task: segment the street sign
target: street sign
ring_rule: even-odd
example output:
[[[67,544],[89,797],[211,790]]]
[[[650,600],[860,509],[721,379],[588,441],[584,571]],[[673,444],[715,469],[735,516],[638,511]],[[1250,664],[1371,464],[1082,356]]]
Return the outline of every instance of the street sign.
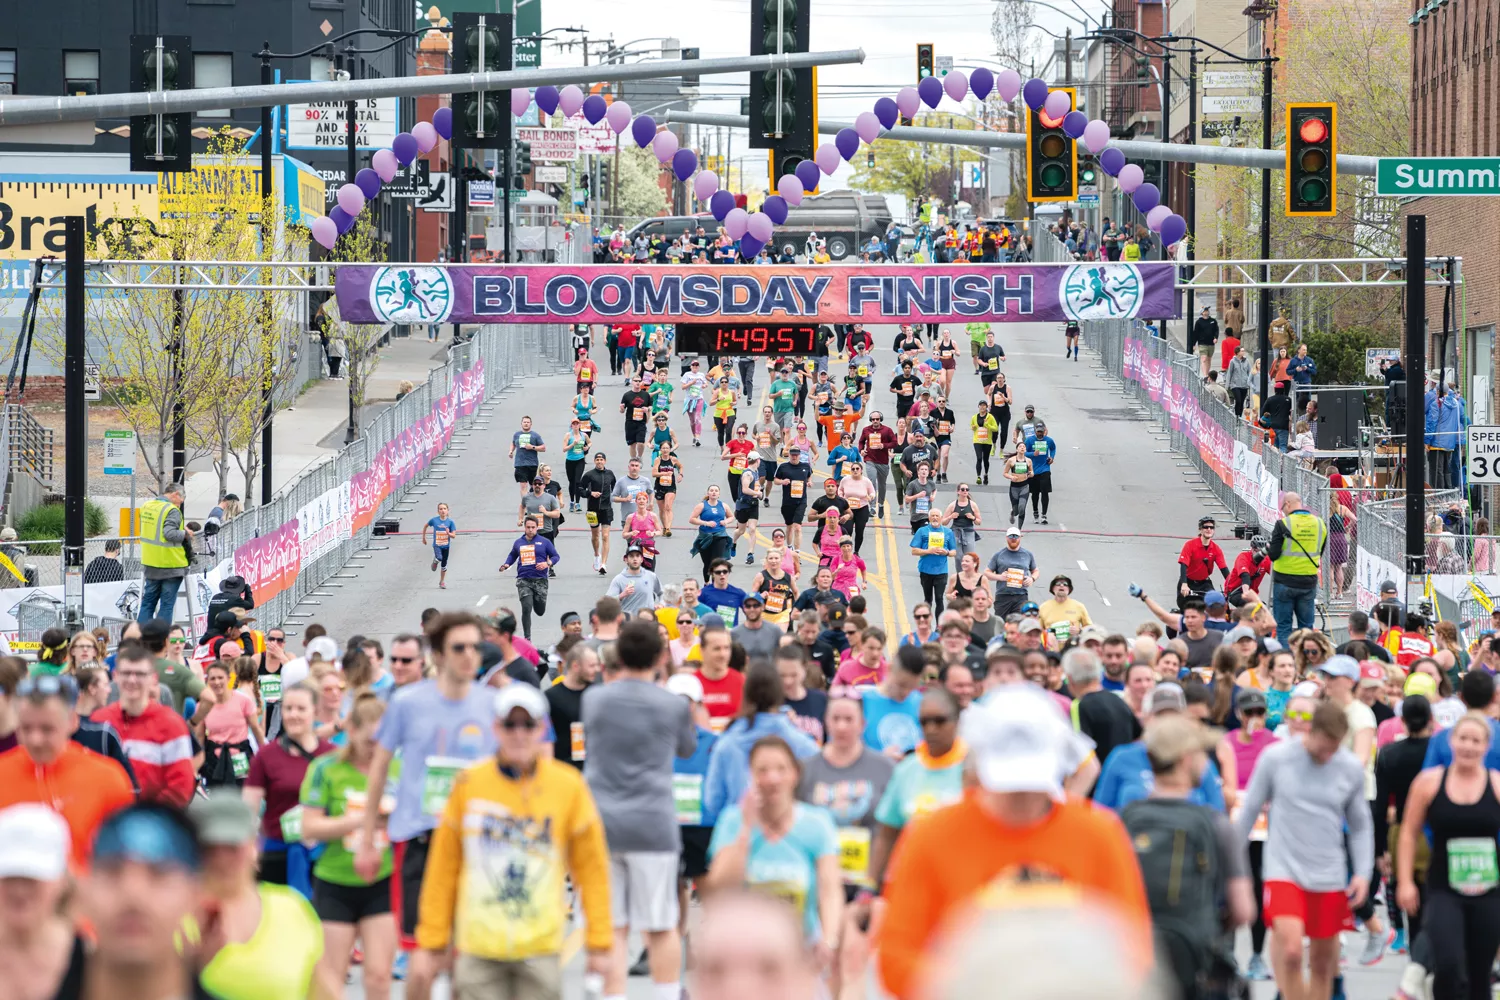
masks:
[[[534,165],[533,170],[533,177],[539,183],[555,183],[562,184],[567,182],[568,167],[560,165]]]
[[[1257,74],[1251,71],[1205,71],[1202,75],[1202,84],[1205,89],[1237,89],[1246,90],[1258,86]]]
[[[1500,485],[1500,426],[1472,426],[1468,428],[1467,478],[1470,485]]]
[[[484,208],[493,207],[496,202],[495,186],[493,181],[481,181],[475,180],[468,183],[468,207],[473,208]]]
[[[315,150],[343,149],[346,144],[346,101],[288,105],[288,149]],[[395,97],[356,100],[357,147],[361,149],[389,148],[399,130],[399,99]]]
[[[1427,195],[1458,196],[1500,196],[1500,157],[1382,157],[1377,162],[1377,196],[1412,197]]]
[[[1096,190],[1091,193],[1080,191],[1077,200],[1079,204],[1090,205],[1095,205],[1099,204],[1100,197]]]
[[[134,475],[137,450],[135,431],[127,430],[105,430],[104,435],[104,461],[103,470],[106,475]]]
[[[452,176],[447,171],[431,175],[428,193],[416,199],[416,205],[426,212],[452,212],[454,200]]]
[[[85,363],[84,396],[87,402],[99,401],[102,397],[101,386],[101,365]]]
[[[1380,366],[1383,361],[1399,361],[1402,351],[1398,348],[1366,348],[1365,367],[1365,373],[1367,377],[1380,378]]]
[[[392,198],[403,199],[420,199],[430,194],[431,186],[430,162],[426,160],[416,160],[410,166],[401,168],[391,182],[382,186],[381,190]]]
[[[578,131],[572,127],[553,128],[522,128],[516,129],[516,140],[531,143],[531,155],[534,162],[570,162],[577,160],[579,149]]]
[[[1203,114],[1247,114],[1259,112],[1262,108],[1262,100],[1259,96],[1249,95],[1203,95],[1201,109]]]
[[[944,77],[952,71],[953,67],[953,56],[934,55],[934,72],[937,77]]]

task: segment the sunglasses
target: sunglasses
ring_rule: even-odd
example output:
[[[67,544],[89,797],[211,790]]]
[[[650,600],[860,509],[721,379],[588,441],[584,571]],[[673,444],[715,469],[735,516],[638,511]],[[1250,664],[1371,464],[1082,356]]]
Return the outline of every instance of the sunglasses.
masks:
[[[421,657],[405,657],[392,655],[391,660],[392,664],[408,664],[421,662]]]
[[[1285,713],[1285,717],[1288,721],[1303,722],[1309,722],[1312,718],[1312,713],[1307,711],[1290,711]]]
[[[932,617],[930,614],[916,614],[912,617],[917,620],[926,620]]]
[[[538,720],[528,718],[523,720],[515,720],[507,719],[501,722],[500,726],[503,730],[510,731],[520,730],[529,731],[535,731],[539,726]]]
[[[18,697],[27,698],[61,697],[71,703],[76,701],[78,694],[78,685],[72,677],[61,675],[39,675],[21,681],[15,690]]]
[[[712,575],[716,576],[729,575],[729,570],[714,570]]]
[[[285,636],[267,636],[267,641],[277,643],[285,643]]]
[[[683,619],[678,619],[676,623],[680,626],[686,625],[691,627],[694,623],[694,620],[690,618],[681,618]]]
[[[961,486],[957,488],[957,492],[969,492],[969,488],[965,486]]]

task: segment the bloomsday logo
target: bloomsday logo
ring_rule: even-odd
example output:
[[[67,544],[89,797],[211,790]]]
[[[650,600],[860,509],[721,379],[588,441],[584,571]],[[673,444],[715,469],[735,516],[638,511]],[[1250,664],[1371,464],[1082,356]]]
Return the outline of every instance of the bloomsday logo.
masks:
[[[447,320],[453,305],[453,284],[444,268],[415,266],[394,266],[381,268],[372,286],[371,302],[377,315],[385,322],[398,323],[441,323]]]
[[[1060,303],[1067,317],[1077,320],[1122,319],[1135,316],[1143,299],[1143,284],[1140,271],[1135,265],[1122,263],[1102,264],[1076,264],[1068,269],[1060,286]]]

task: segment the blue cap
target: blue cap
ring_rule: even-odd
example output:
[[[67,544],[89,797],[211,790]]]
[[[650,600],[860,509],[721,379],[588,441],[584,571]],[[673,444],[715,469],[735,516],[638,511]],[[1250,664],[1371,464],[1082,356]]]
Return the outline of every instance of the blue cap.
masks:
[[[1204,595],[1204,602],[1206,606],[1210,607],[1218,605],[1223,606],[1227,606],[1227,601],[1225,595],[1221,591],[1211,590]]]

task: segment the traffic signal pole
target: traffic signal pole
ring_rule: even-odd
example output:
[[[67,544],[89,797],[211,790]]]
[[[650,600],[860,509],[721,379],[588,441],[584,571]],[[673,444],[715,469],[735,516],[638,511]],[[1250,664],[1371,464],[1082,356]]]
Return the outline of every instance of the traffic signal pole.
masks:
[[[1269,334],[1271,299],[1269,283],[1269,261],[1271,257],[1271,175],[1269,167],[1261,169],[1261,251],[1259,306],[1259,335],[1260,397],[1262,407],[1269,398],[1269,375],[1270,367]],[[1272,109],[1273,65],[1266,51],[1267,58],[1262,64],[1263,81],[1262,108],[1262,149],[1268,153],[1273,152],[1272,139]]]
[[[273,452],[274,380],[274,366],[280,359],[261,359],[270,369],[262,372],[261,487],[261,505],[271,504],[273,496],[272,456]],[[263,206],[261,223],[262,253],[269,257],[269,241],[274,239],[274,229],[268,216],[273,205],[274,191],[272,172],[272,107],[264,104],[261,108],[261,193]],[[268,296],[262,316],[263,330],[263,345],[271,345],[277,342],[269,325],[275,321]],[[269,52],[270,44],[268,39],[263,46],[261,62],[261,84],[271,85],[273,73],[270,59],[264,54]]]
[[[85,536],[85,500],[87,489],[88,436],[85,391],[86,368],[85,283],[86,230],[84,216],[69,216],[64,220],[65,250],[64,265],[65,281],[65,498],[64,563],[64,620],[69,633],[83,629],[83,579]]]
[[[1423,397],[1423,379],[1426,369],[1426,246],[1425,215],[1412,214],[1406,217],[1405,306],[1404,328],[1406,380],[1405,389],[1406,411],[1404,458],[1405,468],[1406,604],[1410,609],[1420,597],[1418,582],[1426,572],[1425,535],[1425,485]]]

